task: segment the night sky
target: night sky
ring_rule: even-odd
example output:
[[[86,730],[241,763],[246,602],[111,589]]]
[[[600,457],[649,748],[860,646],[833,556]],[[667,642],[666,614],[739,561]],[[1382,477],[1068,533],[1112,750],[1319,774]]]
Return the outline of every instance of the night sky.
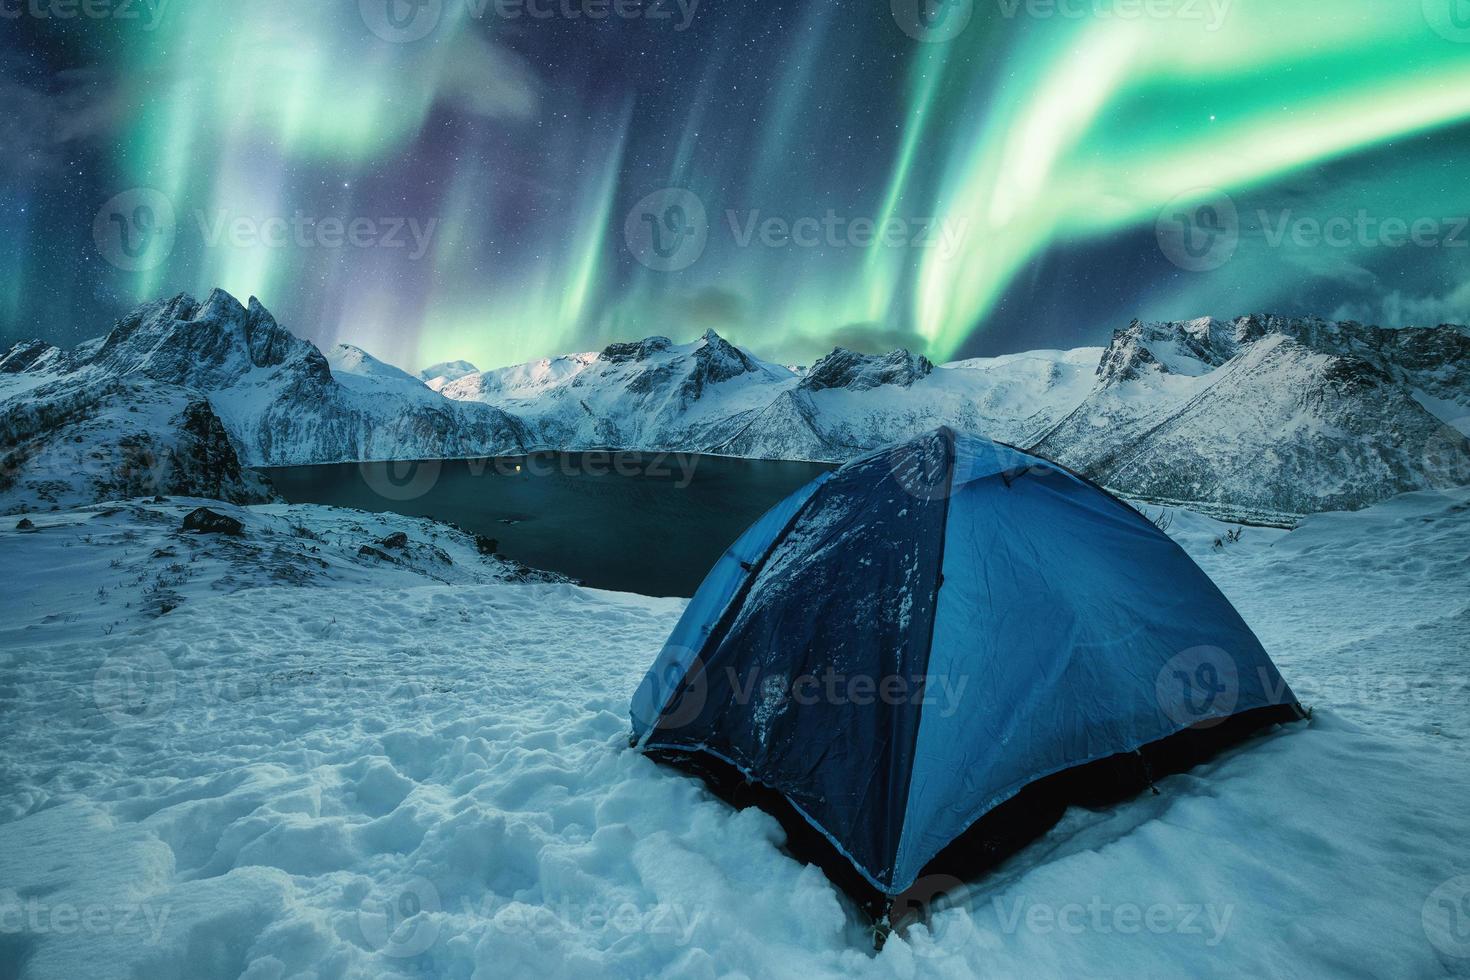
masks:
[[[956,0],[927,17],[909,0],[685,0],[85,0],[0,0],[0,341],[35,336],[66,345],[99,334],[137,301],[216,286],[260,298],[291,330],[324,346],[346,340],[407,368],[464,356],[484,368],[661,332],[685,341],[711,327],[769,358],[805,363],[837,344],[877,351],[906,345],[937,359],[1100,342],[1128,320],[1269,311],[1351,317],[1392,326],[1470,317],[1470,88],[1470,18],[1454,0]]]

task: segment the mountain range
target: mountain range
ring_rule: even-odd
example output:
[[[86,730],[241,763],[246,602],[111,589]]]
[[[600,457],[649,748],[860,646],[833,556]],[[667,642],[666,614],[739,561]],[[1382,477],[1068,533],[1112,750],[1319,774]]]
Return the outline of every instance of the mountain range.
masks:
[[[1104,347],[1036,351],[936,365],[906,350],[870,355],[838,348],[804,370],[767,362],[712,332],[684,345],[659,336],[488,371],[454,360],[411,374],[346,344],[324,353],[288,332],[253,298],[245,305],[217,289],[201,303],[186,294],[140,306],[104,336],[66,352],[37,340],[14,345],[0,360],[0,508],[13,512],[127,495],[148,486],[244,502],[270,495],[252,467],[343,461],[521,454],[531,450],[604,448],[708,452],[747,457],[838,461],[942,423],[1035,450],[1132,497],[1194,506],[1223,516],[1287,523],[1308,512],[1358,507],[1406,491],[1470,483],[1470,332],[1460,326],[1390,329],[1304,317],[1263,316],[1129,324]]]

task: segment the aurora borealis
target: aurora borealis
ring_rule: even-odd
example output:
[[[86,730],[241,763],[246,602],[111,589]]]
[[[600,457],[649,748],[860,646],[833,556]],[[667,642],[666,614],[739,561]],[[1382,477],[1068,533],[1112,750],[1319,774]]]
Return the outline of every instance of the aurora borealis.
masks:
[[[85,340],[138,300],[217,286],[260,297],[294,331],[323,345],[347,340],[408,368],[460,356],[487,367],[661,332],[683,341],[711,327],[769,357],[806,361],[839,343],[874,350],[905,344],[937,358],[1096,342],[1133,316],[1165,318],[1264,311],[1349,316],[1390,325],[1470,319],[1470,232],[1455,224],[1470,211],[1470,21],[1454,0],[952,0],[927,19],[905,0],[788,3],[592,0],[92,0],[2,0],[0,180],[0,339]],[[1160,246],[1159,225],[1223,197],[1239,222],[1226,258],[1185,269]],[[659,261],[633,241],[641,227],[677,246],[696,206],[704,211],[698,255]],[[112,227],[135,235],[136,261],[98,244]],[[159,196],[173,212],[166,249],[154,235]],[[670,212],[670,187],[698,204]],[[1424,231],[1414,242],[1392,232],[1398,222]]]

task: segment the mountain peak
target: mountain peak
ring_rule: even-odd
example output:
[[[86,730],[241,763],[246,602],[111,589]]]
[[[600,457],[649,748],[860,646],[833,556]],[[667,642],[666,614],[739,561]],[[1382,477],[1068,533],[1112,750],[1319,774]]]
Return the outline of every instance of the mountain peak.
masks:
[[[437,382],[442,386],[470,375],[479,373],[479,369],[472,363],[466,360],[451,360],[430,365],[419,372],[418,378],[426,383]]]
[[[599,356],[601,360],[616,363],[645,360],[655,354],[669,350],[672,346],[672,341],[666,336],[650,336],[640,341],[628,342],[616,342],[608,345]]]
[[[845,388],[856,391],[868,390],[884,385],[893,385],[906,388],[931,374],[935,366],[926,358],[901,348],[882,355],[860,353],[844,348],[838,347],[814,364],[798,384],[798,388],[814,391],[829,388]]]
[[[208,388],[226,384],[254,369],[296,363],[307,383],[320,383],[331,379],[327,362],[315,346],[288,333],[254,296],[246,307],[226,290],[215,288],[201,304],[188,293],[180,293],[167,300],[143,304],[121,319],[90,358],[89,363],[116,374],[141,373],[157,380]]]

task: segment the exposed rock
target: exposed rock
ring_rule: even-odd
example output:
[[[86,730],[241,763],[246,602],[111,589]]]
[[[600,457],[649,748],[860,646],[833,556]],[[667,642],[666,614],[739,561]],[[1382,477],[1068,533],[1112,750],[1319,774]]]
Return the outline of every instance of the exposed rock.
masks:
[[[198,507],[185,516],[182,525],[182,530],[200,533],[213,533],[234,536],[243,536],[244,524],[240,520],[217,512],[207,507]]]
[[[869,355],[836,347],[832,352],[816,362],[799,382],[798,388],[813,391],[831,388],[844,388],[855,391],[865,391],[884,385],[893,385],[906,388],[932,373],[934,366],[927,358],[899,348],[884,355]]]
[[[640,341],[615,343],[609,345],[600,353],[599,358],[610,363],[623,363],[633,361],[644,361],[654,354],[664,352],[671,348],[672,342],[669,338],[661,336],[651,336]]]
[[[400,531],[396,531],[383,538],[378,542],[382,547],[398,549],[404,548],[408,542],[408,538],[406,532]]]
[[[57,358],[61,353],[58,347],[36,339],[16,343],[0,357],[0,373],[15,374],[33,370]]]

